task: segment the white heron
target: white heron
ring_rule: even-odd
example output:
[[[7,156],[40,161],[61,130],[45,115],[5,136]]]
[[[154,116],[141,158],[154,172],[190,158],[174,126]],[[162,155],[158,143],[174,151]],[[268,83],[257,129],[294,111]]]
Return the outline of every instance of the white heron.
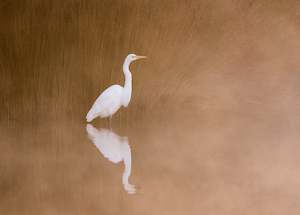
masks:
[[[131,150],[128,141],[128,137],[121,137],[114,133],[113,131],[105,129],[101,129],[99,130],[87,123],[86,129],[89,138],[105,158],[114,163],[118,163],[124,160],[124,166],[125,166],[122,178],[122,183],[125,190],[130,194],[134,194],[136,191],[135,186],[129,183],[129,178],[131,174]]]
[[[134,61],[139,59],[146,58],[146,56],[138,56],[134,54],[129,54],[125,59],[123,66],[123,70],[125,77],[125,82],[124,87],[117,85],[113,85],[106,89],[96,100],[91,108],[87,114],[86,118],[87,122],[90,122],[97,117],[105,118],[106,117],[110,117],[110,121],[112,116],[112,115],[118,111],[121,106],[127,107],[129,103],[131,98],[132,88],[132,75],[129,69],[130,64]]]

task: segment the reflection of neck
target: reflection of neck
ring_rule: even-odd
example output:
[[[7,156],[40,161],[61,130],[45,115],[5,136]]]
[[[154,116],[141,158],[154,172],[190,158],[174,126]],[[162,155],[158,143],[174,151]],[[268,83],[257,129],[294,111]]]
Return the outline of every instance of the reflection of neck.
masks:
[[[132,89],[132,76],[130,70],[129,71],[130,62],[126,61],[125,61],[123,65],[123,70],[125,77],[125,81],[123,95],[123,104],[126,108],[128,105],[131,97]]]
[[[131,174],[131,152],[130,147],[128,143],[123,143],[121,146],[121,148],[123,156],[124,166],[125,166],[122,178],[122,183],[125,185],[129,184],[129,178]]]

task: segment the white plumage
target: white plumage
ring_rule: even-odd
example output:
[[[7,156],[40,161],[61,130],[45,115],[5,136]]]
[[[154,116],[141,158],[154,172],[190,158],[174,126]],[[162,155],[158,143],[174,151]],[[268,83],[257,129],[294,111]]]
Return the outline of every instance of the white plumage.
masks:
[[[111,130],[103,129],[98,130],[91,125],[87,123],[86,129],[89,138],[105,158],[114,163],[118,163],[124,161],[125,166],[122,178],[122,182],[125,190],[130,194],[136,193],[135,186],[129,183],[129,178],[131,174],[131,150],[128,141],[128,137],[121,137],[116,134]]]
[[[96,100],[87,114],[86,118],[88,123],[97,117],[105,118],[106,116],[111,118],[113,114],[117,112],[121,106],[127,107],[129,103],[131,98],[132,88],[132,75],[129,69],[130,64],[134,61],[139,59],[146,58],[145,56],[138,56],[134,54],[129,54],[126,58],[123,65],[123,70],[125,77],[125,82],[124,87],[117,85],[113,85],[106,89]]]

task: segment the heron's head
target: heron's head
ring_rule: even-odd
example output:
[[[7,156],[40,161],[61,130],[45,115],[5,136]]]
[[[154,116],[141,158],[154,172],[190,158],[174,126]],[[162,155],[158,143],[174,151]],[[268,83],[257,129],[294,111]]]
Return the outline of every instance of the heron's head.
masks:
[[[126,57],[125,61],[129,63],[130,63],[136,60],[141,59],[148,58],[145,56],[139,56],[134,54],[130,54]]]

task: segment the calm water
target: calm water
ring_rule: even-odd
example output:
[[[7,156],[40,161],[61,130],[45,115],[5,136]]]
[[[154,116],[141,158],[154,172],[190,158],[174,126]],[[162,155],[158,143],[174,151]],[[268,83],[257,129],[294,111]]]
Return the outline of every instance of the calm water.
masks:
[[[244,211],[249,214],[259,211],[271,214],[279,214],[286,211],[297,212],[297,200],[300,196],[298,175],[300,170],[298,152],[300,148],[296,132],[284,132],[284,137],[278,126],[271,126],[267,128],[261,124],[246,126],[232,124],[231,126],[213,125],[199,122],[193,126],[181,122],[181,125],[165,122],[158,124],[139,124],[129,127],[114,121],[112,129],[105,127],[106,123],[99,121],[91,125],[61,121],[38,125],[14,127],[5,130],[5,137],[1,142],[1,209],[2,213],[17,214],[20,210],[26,214],[104,214],[159,214],[163,213],[182,214],[198,214],[199,210],[210,214],[237,211]]]

